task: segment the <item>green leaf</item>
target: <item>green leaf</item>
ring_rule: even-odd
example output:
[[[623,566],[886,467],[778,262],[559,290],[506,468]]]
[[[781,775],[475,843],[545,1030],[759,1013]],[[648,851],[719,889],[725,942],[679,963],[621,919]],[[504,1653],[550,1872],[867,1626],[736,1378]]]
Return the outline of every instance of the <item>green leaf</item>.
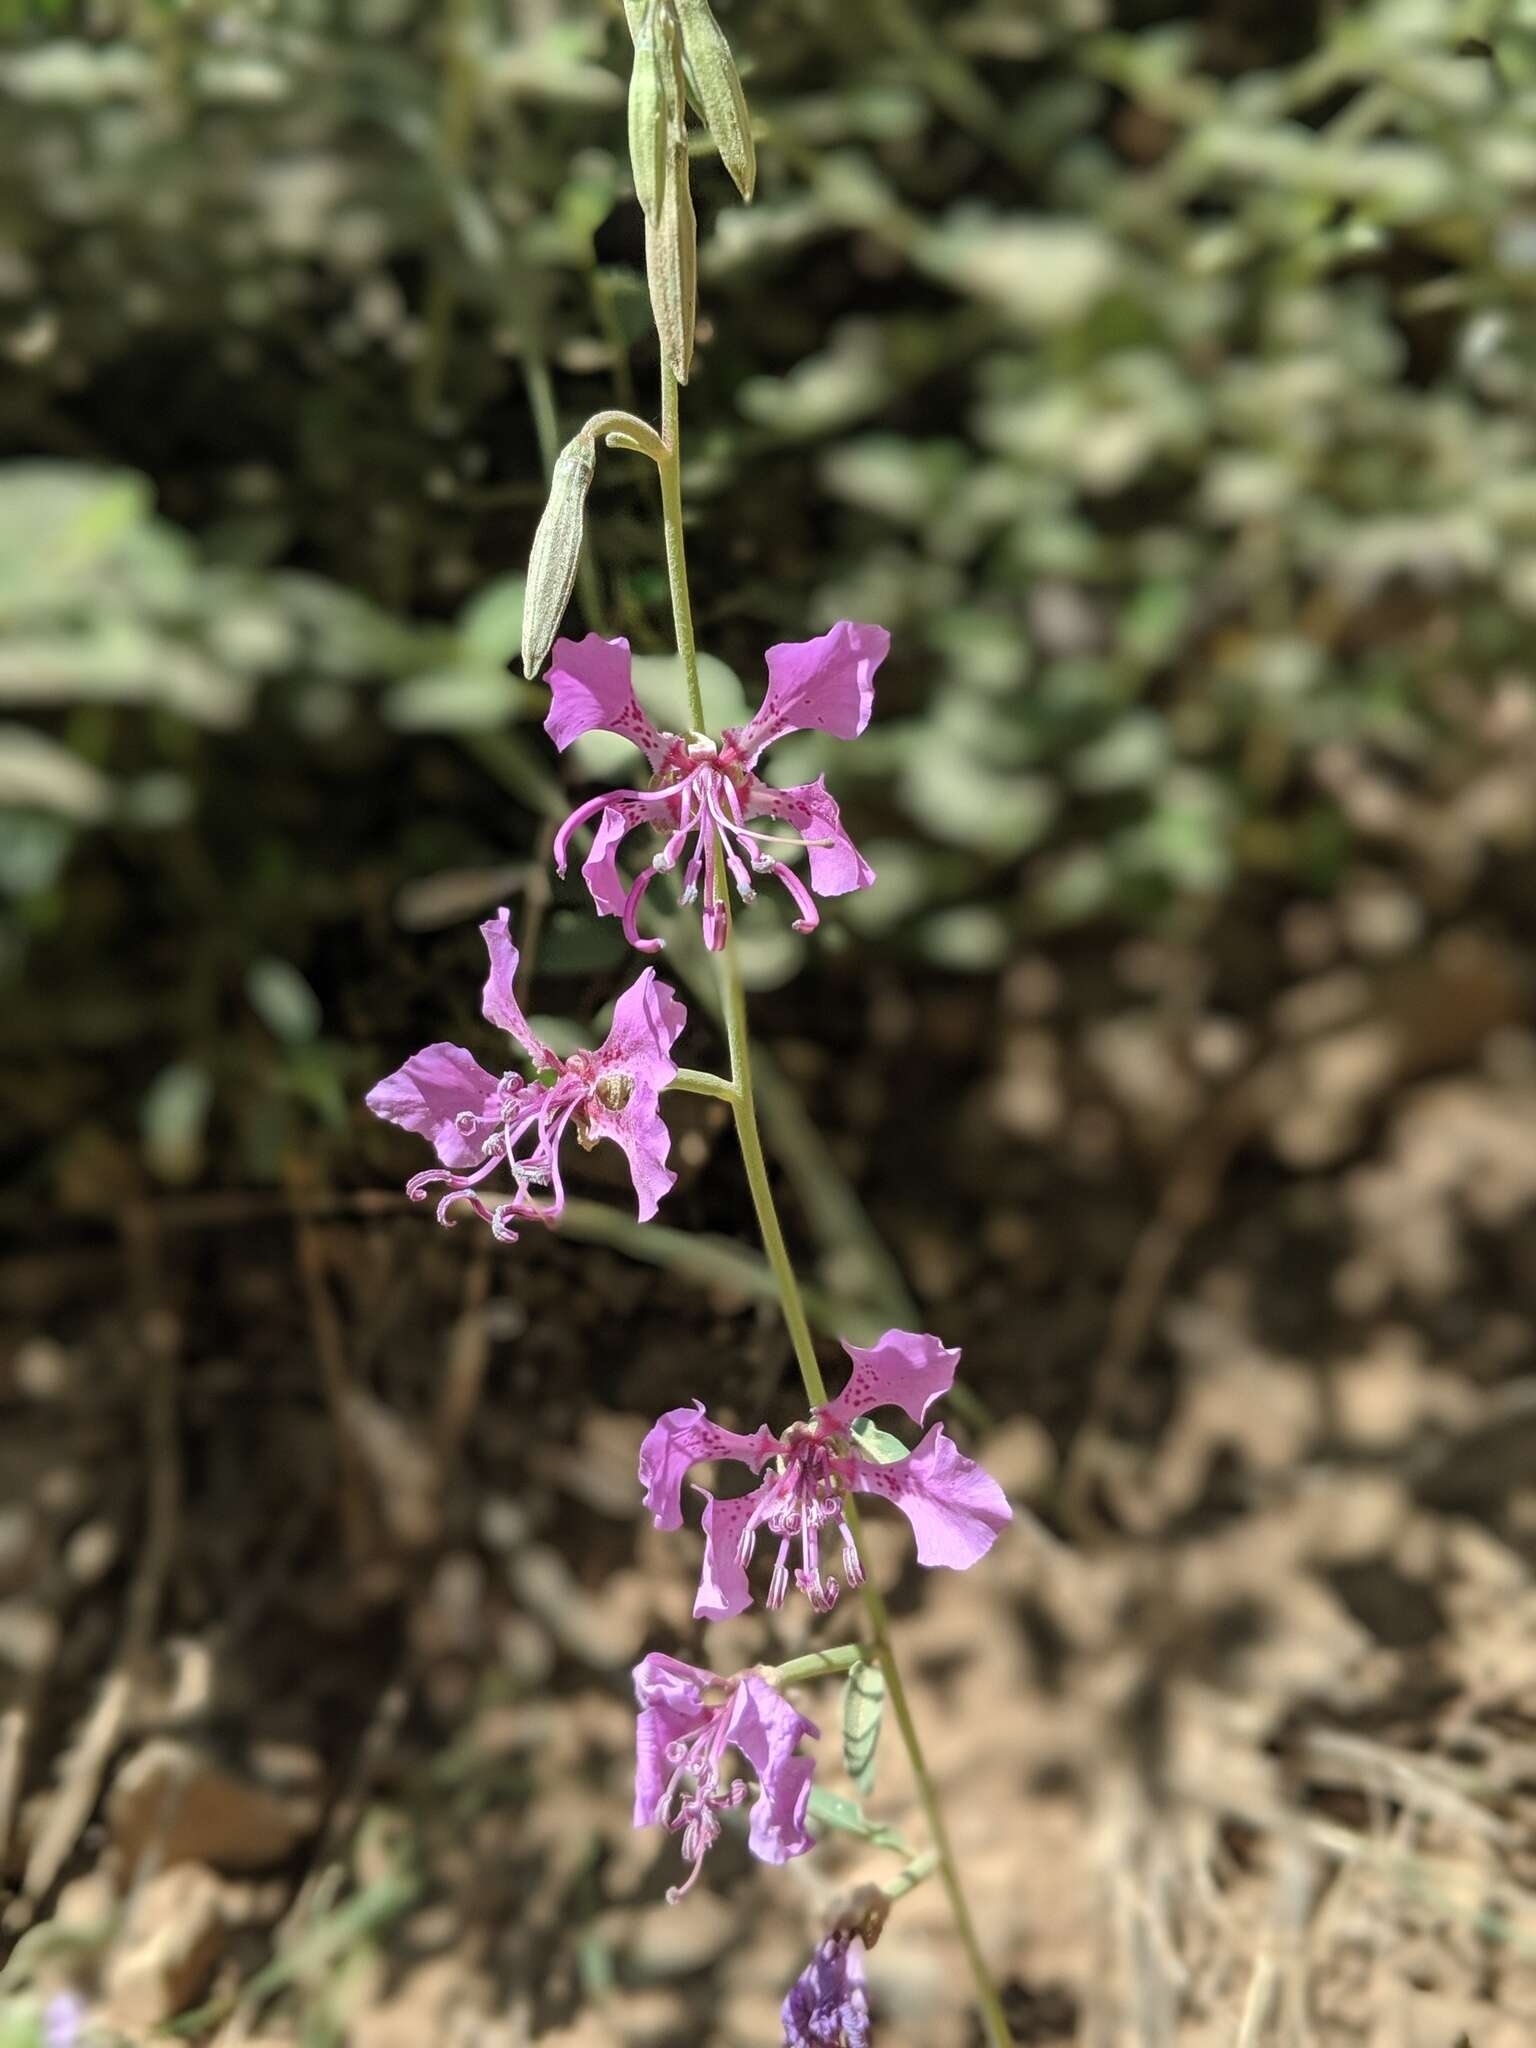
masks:
[[[295,967],[283,960],[267,956],[253,961],[246,975],[246,991],[254,1009],[277,1038],[290,1045],[304,1044],[316,1038],[323,1022],[320,1003],[312,988]]]
[[[905,1855],[911,1852],[899,1831],[885,1824],[870,1820],[856,1801],[819,1787],[813,1787],[808,1804],[809,1817],[823,1828],[846,1833],[880,1847]]]
[[[195,1179],[204,1162],[206,1125],[213,1098],[213,1080],[205,1068],[197,1063],[177,1062],[162,1069],[145,1093],[140,1113],[144,1152],[151,1170],[163,1181],[183,1185]]]
[[[895,1462],[909,1455],[908,1447],[895,1436],[880,1429],[866,1417],[859,1417],[852,1423],[852,1433],[861,1450],[876,1462],[886,1464]]]
[[[384,719],[398,731],[459,732],[497,732],[515,720],[529,688],[499,670],[466,663],[431,671],[392,687],[380,705]]]
[[[39,810],[83,824],[100,822],[112,808],[112,789],[109,781],[87,762],[52,737],[19,724],[0,724],[0,805]]]
[[[514,575],[497,578],[482,588],[463,610],[456,625],[462,647],[474,660],[497,664],[508,664],[518,652],[525,609],[526,578]]]
[[[843,1696],[842,1738],[843,1759],[849,1776],[862,1796],[868,1796],[874,1785],[877,1748],[886,1695],[886,1683],[883,1670],[878,1663],[859,1663],[849,1672]]]

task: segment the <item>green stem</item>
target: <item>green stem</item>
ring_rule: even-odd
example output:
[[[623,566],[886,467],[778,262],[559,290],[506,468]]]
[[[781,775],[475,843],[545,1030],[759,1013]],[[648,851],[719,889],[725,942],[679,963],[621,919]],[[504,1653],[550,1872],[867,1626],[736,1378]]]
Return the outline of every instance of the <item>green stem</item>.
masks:
[[[812,1652],[774,1667],[760,1667],[769,1682],[779,1687],[853,1669],[856,1665],[872,1661],[869,1646],[855,1644]]]
[[[936,1852],[930,1851],[916,1858],[880,1888],[892,1902],[906,1895],[927,1879],[940,1864]]]
[[[736,1094],[734,1083],[725,1077],[701,1070],[678,1068],[668,1087],[682,1092],[695,1094],[729,1102],[735,1102]]]
[[[751,1075],[749,1035],[744,992],[731,934],[718,958],[733,1091],[732,1104],[739,1144],[766,1256],[775,1279],[798,1367],[811,1405],[820,1407],[830,1399],[818,1363],[804,1304],[774,1203],[759,1130]]]
[[[752,1085],[745,997],[731,935],[719,957],[723,1007],[736,1097],[732,1105],[743,1160],[768,1260],[778,1286],[782,1308],[809,1403],[814,1409],[828,1400],[796,1275],[786,1247],[773,1198],[759,1134]],[[991,2048],[1012,2048],[1011,2034],[980,1946],[934,1781],[929,1769],[892,1639],[886,1602],[873,1581],[866,1579],[859,1590],[869,1619],[873,1646],[885,1674],[889,1700],[906,1748],[954,1920],[964,1946]],[[856,1547],[861,1541],[860,1519],[850,1498],[844,1502],[847,1522]]]
[[[690,596],[688,588],[682,514],[678,384],[664,360],[661,370],[661,435],[666,455],[659,465],[667,567],[678,652],[683,663],[694,730],[702,732],[705,726]]]
[[[809,1404],[817,1408],[828,1401],[801,1292],[777,1214],[761,1142],[753,1090],[745,996],[730,929],[718,958],[722,1007],[729,1049],[733,1116],[759,1228]],[[890,1633],[888,1612],[878,1589],[867,1579],[859,1589],[871,1627],[872,1645],[884,1671],[888,1694],[907,1752],[955,1923],[967,1956],[991,2048],[1014,2048],[1005,2017],[980,1947],[934,1782],[927,1764]],[[699,732],[704,724],[682,525],[678,385],[664,362],[661,371],[662,436],[666,453],[660,471],[668,573],[677,645],[687,680],[691,715]],[[857,1544],[860,1522],[852,1499],[845,1501],[846,1521]]]

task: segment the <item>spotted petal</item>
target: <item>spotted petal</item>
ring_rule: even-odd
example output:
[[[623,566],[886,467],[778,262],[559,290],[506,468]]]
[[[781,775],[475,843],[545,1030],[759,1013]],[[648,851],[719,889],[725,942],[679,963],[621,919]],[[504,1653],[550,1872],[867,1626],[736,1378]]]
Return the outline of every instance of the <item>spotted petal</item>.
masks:
[[[661,1415],[642,1441],[639,1457],[639,1476],[643,1489],[643,1504],[653,1515],[656,1528],[677,1530],[681,1525],[681,1487],[689,1469],[701,1460],[723,1458],[747,1463],[755,1473],[778,1448],[776,1436],[763,1425],[750,1437],[720,1427],[709,1420],[701,1401],[689,1407],[678,1407]]]
[[[622,1071],[648,1082],[658,1091],[667,1087],[676,1076],[676,1067],[669,1054],[687,1021],[687,1011],[669,984],[656,980],[655,970],[647,968],[616,1001],[610,1030],[594,1061],[602,1070]]]
[[[589,1098],[584,1112],[588,1138],[606,1138],[619,1145],[626,1155],[637,1200],[637,1220],[643,1223],[654,1219],[660,1202],[676,1183],[676,1175],[666,1166],[670,1148],[670,1131],[661,1114],[658,1093],[648,1080],[634,1078],[630,1095],[620,1110],[610,1109],[598,1095]]]
[[[509,931],[510,912],[503,906],[494,918],[483,922],[480,929],[488,951],[490,966],[483,992],[482,1009],[485,1018],[510,1034],[538,1069],[560,1068],[558,1057],[532,1031],[515,996],[515,980],[520,956]]]
[[[766,651],[769,685],[759,710],[745,727],[724,736],[735,741],[750,766],[764,750],[790,730],[817,729],[847,740],[862,734],[871,714],[874,694],[873,676],[889,649],[890,635],[880,626],[840,621],[824,634],[806,642],[777,644]]]
[[[932,1402],[951,1389],[961,1350],[947,1348],[932,1334],[889,1330],[869,1348],[842,1344],[853,1364],[851,1377],[839,1395],[819,1412],[836,1427],[845,1430],[854,1419],[886,1406],[900,1407],[914,1422],[922,1423]]]
[[[608,730],[633,743],[645,756],[653,771],[661,767],[675,736],[659,733],[636,698],[632,685],[630,646],[624,637],[607,640],[592,632],[579,641],[556,640],[548,679],[552,697],[544,728],[561,752],[582,735],[593,730]]]
[[[750,816],[772,816],[790,825],[807,844],[811,889],[825,898],[872,886],[877,876],[842,826],[838,802],[826,791],[823,777],[813,783],[777,789],[754,779],[747,809]]]
[[[919,1564],[965,1569],[983,1557],[1012,1517],[1012,1510],[1000,1487],[978,1464],[960,1454],[940,1423],[933,1426],[910,1457],[883,1465],[856,1455],[849,1482],[856,1491],[886,1497],[907,1516],[914,1533]]]
[[[744,1612],[753,1603],[747,1576],[747,1559],[741,1555],[741,1545],[756,1502],[756,1495],[721,1500],[700,1488],[706,1503],[701,1519],[705,1542],[700,1581],[693,1610],[696,1619],[725,1620]]]

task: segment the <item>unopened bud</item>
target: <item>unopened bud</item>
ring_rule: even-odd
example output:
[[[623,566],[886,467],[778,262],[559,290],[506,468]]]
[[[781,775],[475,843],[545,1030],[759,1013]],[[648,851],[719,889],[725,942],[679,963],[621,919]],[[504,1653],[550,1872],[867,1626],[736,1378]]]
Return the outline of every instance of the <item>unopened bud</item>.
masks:
[[[726,168],[745,201],[751,199],[755,184],[755,155],[750,116],[740,78],[727,41],[706,0],[675,0],[689,89]]]
[[[541,670],[569,602],[575,581],[583,539],[585,502],[595,472],[596,452],[594,443],[583,432],[568,442],[555,462],[548,499],[535,534],[530,555],[523,622],[522,663],[525,675],[532,679]]]

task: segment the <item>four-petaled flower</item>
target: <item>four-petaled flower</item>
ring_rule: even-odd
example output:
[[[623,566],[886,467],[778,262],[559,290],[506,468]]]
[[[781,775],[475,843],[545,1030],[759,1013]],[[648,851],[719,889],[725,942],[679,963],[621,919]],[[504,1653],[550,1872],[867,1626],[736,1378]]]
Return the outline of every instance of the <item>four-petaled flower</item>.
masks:
[[[615,1004],[611,1030],[601,1048],[561,1059],[531,1031],[513,992],[519,954],[508,933],[508,911],[480,926],[491,959],[481,1007],[487,1020],[510,1033],[537,1070],[531,1081],[510,1070],[497,1079],[460,1046],[440,1041],[418,1052],[368,1093],[367,1106],[378,1116],[427,1137],[442,1165],[419,1173],[406,1185],[414,1200],[439,1187],[438,1221],[451,1224],[450,1207],[462,1201],[504,1241],[516,1240],[515,1221],[554,1221],[565,1205],[558,1146],[570,1125],[585,1149],[607,1137],[626,1153],[642,1222],[651,1219],[676,1177],[666,1166],[670,1141],[658,1099],[677,1074],[670,1051],[687,1018],[672,989],[647,968]],[[499,1168],[509,1172],[516,1192],[493,1206],[476,1190]]]
[[[760,1859],[778,1865],[814,1846],[804,1822],[814,1769],[813,1759],[795,1754],[800,1740],[820,1732],[756,1671],[726,1679],[656,1651],[634,1668],[637,1701],[635,1827],[657,1824],[682,1833],[682,1851],[691,1868],[685,1881],[666,1894],[673,1903],[692,1886],[705,1856],[721,1832],[720,1814],[742,1804],[751,1789],[745,1780],[730,1778],[724,1768],[725,1751],[734,1749],[755,1770],[759,1790],[749,1816],[749,1848]]]
[[[865,1946],[859,1933],[843,1928],[825,1936],[784,2000],[781,2010],[784,2048],[868,2048],[871,2036],[864,1964]]]
[[[879,626],[842,622],[808,642],[779,644],[767,649],[768,689],[758,711],[745,727],[726,729],[719,739],[658,731],[634,695],[628,641],[589,634],[581,641],[557,640],[549,681],[553,700],[544,727],[560,750],[594,728],[614,732],[636,745],[652,769],[649,789],[613,791],[579,805],[554,838],[554,861],[563,876],[572,834],[595,814],[599,819],[582,872],[600,914],[622,916],[625,937],[641,951],[656,951],[661,941],[639,937],[635,920],[640,899],[656,873],[671,870],[687,855],[681,899],[689,904],[702,894],[703,933],[710,950],[722,948],[728,927],[727,872],[744,903],[753,900],[753,875],[772,874],[782,882],[796,905],[795,930],[811,932],[820,920],[810,891],[827,898],[869,886],[876,878],[841,826],[838,807],[819,777],[814,783],[775,789],[753,772],[764,750],[790,730],[813,728],[850,740],[864,731],[873,705],[873,676],[889,647],[889,634]],[[620,843],[641,823],[663,832],[664,842],[630,885],[622,878],[615,860]],[[797,832],[809,851],[809,887],[770,850],[783,836],[755,830],[751,820],[777,819]]]
[[[867,1453],[850,1425],[876,1408],[892,1404],[921,1424],[930,1404],[951,1387],[960,1353],[930,1335],[891,1330],[868,1349],[843,1344],[855,1368],[842,1394],[777,1436],[765,1424],[749,1437],[712,1424],[700,1402],[662,1414],[643,1441],[638,1467],[646,1505],[661,1530],[681,1527],[681,1489],[688,1469],[699,1460],[724,1458],[744,1462],[757,1474],[772,1460],[773,1469],[755,1491],[740,1498],[716,1498],[703,1489],[705,1552],[694,1616],[716,1620],[740,1614],[752,1603],[746,1572],[761,1528],[780,1539],[766,1603],[780,1607],[788,1590],[790,1545],[798,1538],[801,1556],[793,1578],[818,1611],[829,1610],[839,1596],[838,1580],[823,1576],[819,1552],[822,1531],[835,1522],[841,1539],[844,1583],[857,1587],[865,1576],[845,1514],[849,1492],[879,1494],[903,1511],[914,1529],[919,1563],[965,1569],[984,1555],[1013,1513],[999,1485],[934,1425],[911,1454],[882,1463]]]

